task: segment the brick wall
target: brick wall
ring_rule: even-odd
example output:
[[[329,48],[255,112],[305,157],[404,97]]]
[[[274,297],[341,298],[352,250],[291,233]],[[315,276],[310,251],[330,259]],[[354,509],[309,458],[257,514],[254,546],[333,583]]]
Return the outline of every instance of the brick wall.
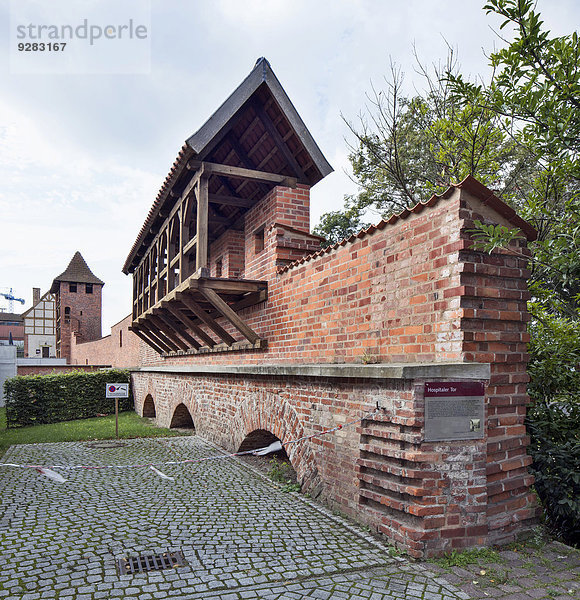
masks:
[[[139,338],[128,329],[131,324],[131,314],[111,327],[111,335],[89,342],[82,342],[73,333],[71,348],[71,365],[101,365],[106,364],[116,368],[126,368],[133,367],[139,364]]]
[[[77,292],[71,292],[69,282],[60,282],[57,298],[60,318],[59,323],[60,357],[65,358],[70,362],[71,358],[71,337],[72,333],[77,333],[77,341],[89,341],[101,338],[102,332],[101,327],[102,285],[92,284],[92,293],[88,294],[84,283],[76,283]],[[71,309],[67,319],[66,308]]]
[[[245,254],[244,245],[244,234],[243,230],[237,230],[229,229],[221,237],[209,246],[208,263],[210,270],[212,276],[216,277],[239,278],[243,278]],[[218,274],[218,261],[222,265]]]
[[[0,323],[0,340],[10,340],[10,334],[12,334],[12,339],[14,342],[18,341],[22,342],[23,340],[25,343],[24,325],[7,325],[3,323]]]
[[[155,400],[158,420],[167,425],[178,403],[187,403],[198,433],[232,450],[256,428],[265,428],[284,440],[300,431],[310,434],[368,411],[379,398],[386,410],[357,430],[313,440],[291,458],[305,488],[322,494],[325,499],[384,533],[414,556],[428,556],[450,549],[510,540],[532,522],[536,514],[527,468],[525,418],[526,392],[527,252],[524,241],[491,256],[472,250],[469,232],[475,219],[510,225],[508,209],[494,200],[490,209],[491,191],[469,182],[450,189],[448,193],[367,230],[331,249],[312,254],[315,240],[300,223],[286,224],[280,210],[286,190],[278,187],[247,213],[245,220],[245,278],[268,280],[268,301],[239,313],[268,343],[266,350],[163,358],[141,343],[141,366],[166,368],[205,365],[237,365],[358,364],[405,365],[488,364],[485,433],[482,440],[438,443],[424,441],[424,377],[403,377],[382,381],[283,377],[275,379],[141,372],[133,375],[138,410],[147,394]],[[264,231],[263,248],[254,246],[260,228]]]
[[[282,272],[291,258],[296,260],[315,251],[319,244],[317,237],[283,225],[276,198],[289,190],[277,187],[247,213],[245,221],[245,278],[268,280],[268,301],[239,313],[257,333],[268,341],[268,349],[263,353],[243,354],[243,362],[278,361],[326,362],[387,361],[404,362],[458,360],[462,357],[460,283],[462,268],[458,253],[464,242],[461,238],[460,190],[429,208],[408,214],[390,224],[385,223],[348,243]],[[152,350],[145,350],[144,360],[148,363],[189,362],[230,363],[240,361],[240,356],[232,353],[162,359]],[[255,252],[255,233],[264,228],[264,250]],[[241,336],[226,323],[220,323],[239,340]]]
[[[536,511],[534,496],[530,489],[534,479],[526,470],[532,460],[525,451],[529,441],[524,423],[528,398],[526,385],[529,380],[526,370],[528,359],[526,343],[530,340],[526,328],[529,317],[526,304],[530,297],[526,283],[530,273],[527,269],[527,258],[530,254],[523,240],[512,244],[510,251],[489,255],[463,250],[458,257],[464,266],[461,281],[465,291],[461,301],[463,315],[462,324],[464,357],[466,361],[487,362],[491,365],[491,375],[487,390],[487,424],[486,472],[488,485],[487,511],[491,540],[499,543],[510,538],[510,534],[518,528],[520,522],[532,518]],[[482,219],[483,214],[467,204],[462,210],[465,225],[464,230],[472,227],[475,219]]]

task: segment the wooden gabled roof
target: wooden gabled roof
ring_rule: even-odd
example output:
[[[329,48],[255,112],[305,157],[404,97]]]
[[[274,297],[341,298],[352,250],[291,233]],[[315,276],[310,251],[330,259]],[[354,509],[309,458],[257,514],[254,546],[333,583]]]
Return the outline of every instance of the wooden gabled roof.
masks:
[[[135,269],[148,246],[179,196],[191,181],[196,165],[201,161],[262,171],[294,178],[300,183],[312,186],[331,172],[332,168],[323,155],[265,58],[260,58],[250,73],[199,130],[187,139],[178,154],[123,266],[123,272],[130,273]],[[210,180],[210,199],[217,207],[219,216],[228,221],[236,219],[272,188],[274,184],[244,181],[231,177],[221,175]],[[221,227],[214,227],[210,234],[215,238],[227,229],[227,223]],[[220,205],[218,197],[230,199],[229,203]],[[232,196],[241,200],[235,206],[231,200]]]
[[[104,285],[104,282],[93,274],[79,251],[76,251],[74,255],[65,271],[54,279],[50,289],[50,293],[55,293],[58,291],[60,282],[86,283],[100,285]]]
[[[278,143],[287,147],[288,153],[282,148],[277,160],[273,160],[274,154],[267,159],[260,169],[278,174],[285,167],[289,170],[285,174],[296,177],[300,183],[313,185],[333,170],[323,155],[273,71],[268,61],[263,57],[258,60],[250,73],[238,87],[197,132],[187,139],[186,144],[191,148],[198,159],[214,162],[208,155],[216,145],[216,141],[228,130],[234,119],[238,120],[238,140],[244,147],[247,153],[253,150],[255,154],[261,147],[260,156],[266,157]],[[268,121],[274,122],[274,127],[269,127]],[[251,139],[239,140],[244,135]]]

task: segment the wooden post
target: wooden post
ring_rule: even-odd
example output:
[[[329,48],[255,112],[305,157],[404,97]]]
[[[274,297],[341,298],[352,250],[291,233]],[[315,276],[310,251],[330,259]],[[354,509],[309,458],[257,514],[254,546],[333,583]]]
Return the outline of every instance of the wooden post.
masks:
[[[197,199],[197,234],[196,257],[196,270],[206,269],[208,260],[208,177],[202,174],[199,184]]]
[[[184,262],[183,258],[184,238],[184,203],[183,200],[178,212],[179,220],[179,279],[178,284],[180,284],[184,281],[183,272],[183,266]]]
[[[115,399],[115,408],[116,428],[116,438],[119,439],[119,427],[118,423],[119,409],[119,401],[117,397]]]

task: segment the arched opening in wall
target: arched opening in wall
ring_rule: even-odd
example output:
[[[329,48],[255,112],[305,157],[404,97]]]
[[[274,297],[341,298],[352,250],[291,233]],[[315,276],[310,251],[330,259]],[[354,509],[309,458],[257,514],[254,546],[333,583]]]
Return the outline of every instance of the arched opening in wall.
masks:
[[[149,393],[145,399],[143,407],[143,417],[154,418],[156,417],[156,410],[154,402],[152,397]]]
[[[195,428],[192,417],[189,411],[186,406],[181,402],[176,408],[171,419],[170,428],[174,428],[191,429],[195,432]]]
[[[288,491],[300,491],[297,474],[290,461],[289,457],[284,448],[283,449],[261,456],[255,456],[251,454],[247,454],[240,457],[243,462],[250,465],[259,470],[276,483],[280,484]],[[237,452],[244,452],[250,450],[254,450],[265,448],[274,443],[280,441],[279,438],[269,431],[262,429],[257,429],[248,434],[239,447]]]

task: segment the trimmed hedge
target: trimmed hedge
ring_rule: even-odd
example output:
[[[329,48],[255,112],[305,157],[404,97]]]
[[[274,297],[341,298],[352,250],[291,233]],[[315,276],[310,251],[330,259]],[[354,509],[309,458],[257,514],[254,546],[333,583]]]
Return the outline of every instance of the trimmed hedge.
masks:
[[[115,413],[115,399],[106,399],[106,383],[130,383],[129,371],[114,369],[104,371],[91,372],[76,371],[64,374],[20,376],[7,380],[4,385],[6,404],[7,427],[11,428],[89,418],[104,414]],[[134,405],[131,391],[128,399],[119,399],[119,411],[133,410]]]

